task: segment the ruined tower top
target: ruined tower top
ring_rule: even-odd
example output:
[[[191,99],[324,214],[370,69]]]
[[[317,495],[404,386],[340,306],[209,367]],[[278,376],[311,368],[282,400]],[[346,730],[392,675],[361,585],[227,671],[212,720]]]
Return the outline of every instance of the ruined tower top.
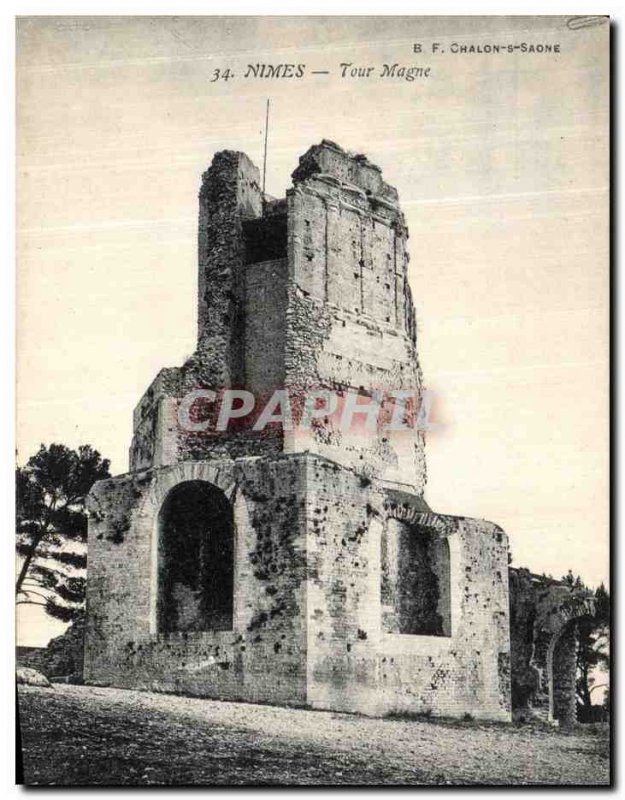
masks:
[[[367,398],[376,392],[401,391],[413,393],[417,405],[421,397],[421,375],[417,356],[415,315],[407,275],[407,232],[396,189],[384,182],[381,170],[363,155],[352,154],[326,139],[302,155],[284,199],[263,198],[259,170],[245,154],[228,150],[217,153],[203,177],[199,198],[198,260],[198,332],[196,353],[179,372],[166,371],[175,395],[197,387],[215,389],[242,387],[262,399],[283,388],[296,395],[322,387],[342,394],[354,390]],[[316,452],[341,463],[421,491],[425,480],[422,433],[387,435],[383,432],[338,431],[329,424],[298,435],[275,425],[261,436],[249,431],[233,431],[203,442],[180,431],[167,433],[177,445],[164,447],[162,457],[176,460],[304,451]],[[155,463],[135,431],[132,462],[134,466]],[[136,424],[145,418],[141,404],[136,414]]]
[[[380,168],[368,161],[367,157],[361,154],[355,155],[344,150],[332,141],[324,139],[319,145],[312,146],[304,155],[299,158],[299,166],[291,173],[294,184],[305,180],[311,176],[321,174],[330,176],[363,189],[367,194],[382,197],[394,203],[398,202],[397,190],[383,181]]]

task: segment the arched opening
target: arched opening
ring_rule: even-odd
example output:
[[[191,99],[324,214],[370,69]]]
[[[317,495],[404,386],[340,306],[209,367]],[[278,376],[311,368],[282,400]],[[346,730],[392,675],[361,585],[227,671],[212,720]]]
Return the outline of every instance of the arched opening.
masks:
[[[234,565],[234,527],[232,506],[222,491],[211,483],[197,480],[181,483],[170,490],[160,510],[158,522],[158,571],[157,628],[159,632],[213,631],[232,630],[233,614]]]
[[[390,518],[381,539],[381,579],[380,588],[383,631],[390,633],[438,636],[451,636],[451,593],[450,554],[448,541],[427,528]]]

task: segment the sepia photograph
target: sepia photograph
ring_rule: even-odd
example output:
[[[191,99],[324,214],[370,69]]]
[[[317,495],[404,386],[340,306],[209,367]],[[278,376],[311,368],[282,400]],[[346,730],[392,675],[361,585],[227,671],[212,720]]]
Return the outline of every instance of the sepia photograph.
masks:
[[[16,17],[16,603],[17,783],[29,786],[98,787],[611,786],[610,371],[610,22],[609,16],[501,16],[20,16]]]

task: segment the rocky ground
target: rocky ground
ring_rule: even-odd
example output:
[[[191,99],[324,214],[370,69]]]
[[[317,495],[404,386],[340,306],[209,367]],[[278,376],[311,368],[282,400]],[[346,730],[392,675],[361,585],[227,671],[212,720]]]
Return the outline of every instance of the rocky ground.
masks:
[[[25,781],[31,785],[184,785],[304,785],[569,784],[604,785],[608,783],[608,726],[580,726],[569,732],[543,727],[426,720],[374,719],[342,714],[223,702],[114,689],[56,684],[53,688],[19,687],[19,702]]]

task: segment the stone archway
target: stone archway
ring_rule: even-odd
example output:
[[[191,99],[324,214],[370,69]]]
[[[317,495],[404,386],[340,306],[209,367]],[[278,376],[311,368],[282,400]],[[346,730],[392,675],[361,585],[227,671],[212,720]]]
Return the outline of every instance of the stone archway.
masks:
[[[242,556],[241,549],[242,543],[239,531],[247,529],[249,523],[246,503],[241,492],[237,491],[237,480],[233,463],[189,462],[181,463],[160,469],[144,494],[137,513],[151,529],[150,544],[149,613],[149,629],[151,634],[165,633],[159,622],[159,555],[162,527],[162,511],[172,491],[183,484],[197,482],[210,485],[225,498],[232,510],[233,558],[233,598],[232,625],[236,626],[238,617],[241,613],[240,582],[237,576]]]
[[[193,480],[180,482],[168,492],[158,514],[157,619],[157,631],[162,633],[221,630],[231,630],[233,621],[234,546],[233,507],[219,487],[206,481]]]
[[[581,619],[594,616],[595,610],[593,598],[583,593],[572,591],[567,587],[560,586],[559,589],[568,589],[568,596],[561,596],[559,605],[549,608],[537,621],[549,638],[545,653],[544,672],[547,684],[548,710],[548,720],[564,725],[569,725],[575,722],[577,718],[576,684],[578,639],[577,634],[577,624]]]
[[[527,570],[510,568],[511,643],[514,709],[530,708],[534,713],[552,722],[567,725],[576,721],[576,680],[577,624],[579,620],[595,615],[594,600],[586,590],[574,589],[565,583],[531,573]]]
[[[569,725],[575,722],[577,717],[576,702],[577,650],[578,645],[577,630],[577,620],[570,621],[552,638],[547,655],[547,671],[549,683],[549,719],[563,725]]]

